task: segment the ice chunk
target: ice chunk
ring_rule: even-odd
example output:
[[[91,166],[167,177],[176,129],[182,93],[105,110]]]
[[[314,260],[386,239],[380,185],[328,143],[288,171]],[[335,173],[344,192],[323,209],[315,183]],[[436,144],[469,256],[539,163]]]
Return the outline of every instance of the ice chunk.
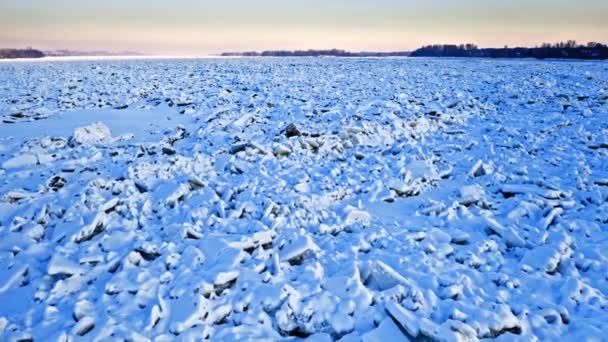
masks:
[[[431,180],[436,179],[439,177],[433,165],[428,162],[424,160],[414,160],[407,165],[406,168],[409,175],[413,180],[420,179]]]
[[[563,209],[558,207],[559,208],[553,208],[545,217],[540,220],[539,224],[543,229],[547,229],[550,226],[562,215],[564,211]]]
[[[490,217],[485,217],[484,219],[488,226],[490,233],[493,232],[502,237],[505,243],[509,247],[525,247],[525,242],[516,231],[511,227],[505,227],[499,223],[494,219]]]
[[[490,165],[485,163],[481,160],[478,160],[471,168],[468,173],[470,177],[479,177],[491,174],[493,171],[493,167]]]
[[[336,335],[343,335],[349,333],[355,329],[355,323],[352,317],[346,314],[342,313],[335,313],[330,321],[332,329]]]
[[[47,273],[50,275],[64,275],[71,276],[77,274],[84,274],[84,268],[64,257],[59,254],[55,254],[51,260],[48,269]]]
[[[84,316],[86,317],[81,318],[78,322],[74,327],[72,331],[73,334],[80,336],[84,336],[89,333],[89,332],[95,328],[95,321],[92,317],[88,316]]]
[[[111,131],[104,123],[98,122],[87,126],[76,128],[72,137],[72,143],[76,145],[89,145],[104,144],[110,142],[112,138]]]
[[[357,223],[361,224],[363,226],[369,226],[371,222],[371,218],[372,219],[370,214],[364,211],[356,209],[357,208],[350,207],[347,211],[348,213],[345,220],[345,224],[349,226],[354,224]]]
[[[94,313],[95,309],[94,304],[87,300],[82,300],[78,302],[77,302],[74,308],[73,317],[78,321],[79,321],[88,314]]]
[[[549,244],[538,247],[526,252],[521,262],[523,266],[530,266],[535,269],[543,271],[552,274],[556,272],[561,262],[571,257],[573,252],[570,246],[574,242],[570,236],[558,234],[554,234],[550,237],[551,241]]]
[[[25,154],[20,154],[6,161],[2,164],[2,167],[8,169],[12,168],[16,168],[38,164],[38,159],[36,155],[28,153],[23,153]]]
[[[390,302],[386,304],[386,309],[388,313],[409,335],[413,337],[417,337],[420,333],[420,320],[410,311],[404,308],[400,305],[394,302]]]
[[[286,261],[293,264],[298,262],[303,259],[308,252],[316,252],[320,249],[313,241],[309,236],[301,236],[286,246],[282,249],[280,257],[281,261]]]
[[[273,152],[275,156],[287,156],[291,153],[291,149],[287,146],[282,144],[278,144],[274,149]]]
[[[410,340],[404,335],[400,329],[391,318],[387,317],[381,321],[377,328],[369,332],[362,336],[362,342],[378,342],[397,341],[406,342]]]
[[[484,200],[485,195],[485,191],[481,186],[477,185],[466,185],[468,186],[463,186],[460,190],[461,199],[460,204],[467,206],[473,204],[477,203]]]
[[[29,282],[29,265],[23,265],[20,267],[14,267],[13,270],[5,271],[0,273],[0,293],[4,292],[16,286],[20,286]]]
[[[171,317],[169,318],[172,322],[169,330],[175,334],[179,334],[201,321],[207,314],[215,314],[209,311],[209,301],[205,298],[199,295],[193,294],[184,294],[182,297],[171,300],[166,303],[170,308],[166,308],[166,311],[171,313]],[[156,313],[151,313],[151,323],[159,320],[160,315],[157,311]]]
[[[91,239],[95,236],[103,232],[107,223],[108,218],[104,212],[100,212],[95,218],[92,223],[82,228],[74,237],[74,242],[79,243],[87,241]]]

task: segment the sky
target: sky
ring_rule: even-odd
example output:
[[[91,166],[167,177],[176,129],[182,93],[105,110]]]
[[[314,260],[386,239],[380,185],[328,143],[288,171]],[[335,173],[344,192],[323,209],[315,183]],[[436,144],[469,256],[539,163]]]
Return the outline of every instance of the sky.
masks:
[[[271,0],[0,0],[0,47],[32,47],[42,49],[68,49],[86,51],[132,51],[154,54],[204,55],[225,52],[276,49],[340,48],[355,51],[403,51],[434,43],[473,43],[483,47],[526,46],[572,39],[582,42],[593,41],[608,43],[608,0],[449,0],[311,0],[305,1]]]

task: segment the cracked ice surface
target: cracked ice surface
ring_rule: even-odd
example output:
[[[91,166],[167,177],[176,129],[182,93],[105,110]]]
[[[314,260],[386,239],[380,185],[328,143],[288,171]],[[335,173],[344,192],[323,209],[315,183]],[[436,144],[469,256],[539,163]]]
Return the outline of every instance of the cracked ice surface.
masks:
[[[86,340],[145,339],[279,340],[311,337],[317,340],[373,341],[424,338],[443,341],[500,338],[528,340],[601,338],[608,323],[608,92],[608,64],[599,62],[562,62],[416,59],[326,59],[256,59],[27,62],[0,64],[0,324],[1,340],[80,338]]]

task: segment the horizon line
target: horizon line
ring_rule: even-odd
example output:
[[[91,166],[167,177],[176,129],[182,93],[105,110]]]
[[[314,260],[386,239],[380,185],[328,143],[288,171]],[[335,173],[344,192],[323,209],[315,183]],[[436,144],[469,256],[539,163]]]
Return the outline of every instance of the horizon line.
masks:
[[[71,52],[75,55],[57,56],[44,56],[45,60],[52,57],[154,57],[171,58],[188,57],[195,58],[218,57],[240,57],[238,56],[226,56],[223,54],[240,54],[253,53],[276,52],[285,52],[334,51],[338,51],[355,54],[360,53],[410,53],[418,49],[430,46],[440,45],[451,46],[458,46],[475,45],[478,49],[527,48],[537,48],[549,42],[543,42],[543,43],[532,46],[506,44],[502,46],[479,46],[474,43],[428,43],[421,45],[414,49],[406,49],[376,50],[372,49],[352,50],[341,48],[307,48],[287,49],[283,48],[261,49],[245,49],[241,50],[231,49],[220,52],[208,53],[177,53],[147,52],[123,50],[87,49],[83,50],[77,49],[61,48],[43,49],[32,46],[18,47],[0,47],[0,50],[25,50],[30,49],[40,51],[44,53],[61,52]],[[572,41],[584,45],[590,43],[598,43],[608,45],[608,43],[590,40],[585,43],[575,40],[562,40],[556,43]]]

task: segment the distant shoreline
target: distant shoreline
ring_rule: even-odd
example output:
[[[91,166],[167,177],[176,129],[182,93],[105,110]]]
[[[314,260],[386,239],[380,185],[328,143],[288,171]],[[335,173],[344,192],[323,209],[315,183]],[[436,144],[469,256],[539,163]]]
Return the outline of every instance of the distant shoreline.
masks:
[[[54,50],[46,51],[30,48],[21,49],[9,48],[0,48],[0,60],[31,59],[36,59],[52,57],[111,57],[140,56],[144,56],[141,53],[128,51],[120,52],[96,51],[84,51],[62,50]]]
[[[42,51],[30,48],[20,49],[2,48],[0,51],[0,59],[18,59],[29,58],[27,59],[36,58],[41,58],[45,56],[45,55]]]
[[[575,40],[553,44],[545,43],[538,47],[492,48],[480,48],[473,44],[462,44],[458,45],[446,44],[440,44],[424,46],[411,52],[404,51],[390,52],[352,52],[338,49],[324,50],[270,50],[259,52],[254,51],[244,52],[225,52],[220,55],[224,57],[448,57],[471,58],[532,58],[541,60],[548,59],[566,59],[599,60],[608,59],[608,46],[597,42],[590,42],[585,45],[576,44]]]
[[[369,51],[355,52],[339,49],[319,50],[315,49],[301,50],[270,50],[259,52],[254,51],[240,52],[225,52],[218,55],[180,56],[148,55],[130,51],[120,52],[95,51],[91,52],[64,50],[43,51],[31,48],[19,49],[6,49],[0,48],[0,60],[31,60],[44,58],[44,60],[90,59],[143,58],[149,59],[154,58],[213,58],[288,57],[316,57],[362,58],[411,57],[439,57],[468,58],[482,58],[495,59],[502,58],[515,59],[562,60],[608,60],[608,45],[591,41],[585,45],[576,44],[575,40],[553,44],[546,43],[539,46],[530,48],[526,47],[480,48],[473,44],[438,44],[425,46],[410,52],[406,51],[379,52]]]
[[[260,52],[251,51],[247,52],[225,52],[220,55],[222,57],[406,57],[410,55],[409,51],[377,52],[364,51],[362,52],[352,52],[340,49],[320,50],[308,49],[310,50],[271,50]]]
[[[446,44],[439,44],[426,46],[416,50],[409,55],[412,57],[449,57],[472,58],[532,58],[540,60],[553,59],[603,60],[608,59],[608,46],[597,42],[590,42],[585,45],[578,44],[574,41],[567,41],[554,44],[545,43],[538,47],[529,48],[527,47],[518,47],[512,48],[506,47],[500,48],[480,48],[473,44],[450,45]]]

